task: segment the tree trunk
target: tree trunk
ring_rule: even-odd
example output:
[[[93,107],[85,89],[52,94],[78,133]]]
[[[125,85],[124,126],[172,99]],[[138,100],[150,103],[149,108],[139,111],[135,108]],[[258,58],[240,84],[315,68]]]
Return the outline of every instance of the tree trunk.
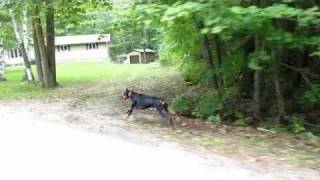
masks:
[[[261,97],[260,99],[261,93],[260,94],[261,90],[261,70],[255,70],[254,75],[253,89],[254,88],[253,94],[254,110],[253,115],[255,119],[260,120],[261,120]],[[255,37],[255,51],[259,51],[262,47],[261,37],[257,34]],[[255,3],[259,8],[260,5],[260,0],[256,0]]]
[[[38,6],[36,6],[35,9],[34,13],[34,17],[32,19],[32,23],[33,37],[34,47],[35,59],[37,71],[38,78],[39,82],[41,82],[44,87],[43,80],[43,73],[41,57],[39,47],[37,35],[37,24],[38,24],[42,23],[37,20],[41,20],[37,17],[39,16]]]
[[[47,56],[46,48],[45,43],[42,26],[41,25],[41,21],[39,17],[36,17],[36,22],[40,22],[36,24],[36,33],[38,44],[39,51],[40,55],[41,59],[40,57],[42,64],[41,62],[43,73],[43,84],[45,88],[49,88],[50,86],[49,80],[50,72],[50,68]]]
[[[260,88],[261,74],[260,70],[256,70],[254,73],[254,90],[253,94],[254,108],[254,118],[258,119],[259,121],[261,118],[261,110],[260,93]]]
[[[238,82],[239,87],[240,97],[244,98],[248,98],[253,97],[252,95],[254,87],[253,89],[253,87],[254,71],[248,68],[249,60],[249,55],[255,51],[255,46],[254,48],[255,42],[254,44],[255,39],[256,38],[252,37],[245,42],[242,48],[243,54],[243,59],[241,63],[241,68],[239,74],[239,78],[234,82]]]
[[[131,44],[130,42],[131,46],[131,50],[133,50],[134,46],[133,37],[133,31],[131,29],[130,34],[130,38]]]
[[[203,55],[206,60],[208,65],[209,65],[210,68],[214,69],[215,67],[214,62],[213,64],[212,52],[209,39],[208,35],[204,35],[203,38],[202,42],[203,44]]]
[[[11,19],[15,35],[19,45],[19,48],[21,52],[24,63],[25,69],[25,73],[22,79],[23,80],[34,81],[34,78],[31,67],[29,60],[29,58],[26,51],[25,45],[23,39],[23,35],[19,27],[18,26],[16,19],[12,11],[13,10],[9,10],[9,12]]]
[[[144,42],[143,47],[143,62],[146,62],[146,46]],[[141,65],[141,62],[140,63]]]
[[[147,36],[146,29],[144,26],[143,31],[143,40],[144,38],[143,47],[143,60],[145,64],[147,61],[146,52],[147,40]],[[141,62],[140,63],[141,65]]]
[[[285,113],[285,106],[284,99],[282,93],[279,79],[280,67],[280,60],[281,56],[278,55],[277,52],[281,52],[279,53],[280,55],[283,51],[282,48],[277,48],[273,47],[276,49],[271,50],[271,56],[273,59],[273,65],[272,67],[274,70],[273,80],[276,96],[278,110],[278,114],[277,123],[278,123],[282,120],[284,120],[286,114]]]
[[[29,60],[27,52],[23,43],[19,45],[19,48],[21,52],[22,56],[24,60],[25,70],[25,75],[23,77],[23,81],[27,80],[30,81],[34,81],[34,76],[32,72],[31,66]]]
[[[214,35],[214,40],[215,44],[216,54],[217,66],[219,70],[219,72],[222,72],[222,51],[220,39],[218,34]],[[223,77],[223,73],[220,73],[219,84],[219,86],[222,90],[224,85]]]
[[[279,80],[278,73],[277,71],[274,75],[273,79],[275,88],[276,95],[277,99],[278,113],[278,117],[279,117],[278,119],[280,120],[285,117],[285,106],[283,98],[281,91]]]
[[[24,44],[27,54],[29,60],[31,60],[30,50],[29,41],[28,23],[28,17],[27,10],[23,10],[23,19],[22,24],[23,36],[23,40]]]
[[[49,74],[49,78],[48,87],[50,88],[55,87],[57,86],[56,75],[56,70],[55,51],[55,36],[54,13],[53,0],[48,0],[46,1],[48,8],[47,6],[46,19],[46,28],[47,32],[46,36],[47,44],[47,55],[50,72]]]
[[[203,35],[202,42],[202,52],[203,56],[207,63],[210,69],[215,69],[215,65],[214,65],[212,56],[212,52],[209,39],[208,35]],[[214,86],[217,91],[221,90],[220,89],[217,76],[214,74],[213,73],[213,78]]]
[[[260,99],[261,83],[261,70],[255,70],[254,74],[254,78],[253,87],[254,88],[253,95],[254,108],[254,112],[253,116],[258,120],[262,119],[261,118],[261,103]],[[258,51],[261,47],[260,37],[257,35],[255,38],[255,50]]]
[[[215,67],[212,56],[212,50],[210,45],[210,41],[208,36],[207,34],[203,34],[200,41],[201,45],[201,55],[203,59],[204,59],[206,63],[209,67],[209,69],[214,70],[215,68]],[[219,85],[216,74],[213,74],[212,77],[214,88],[219,91]],[[194,20],[195,25],[200,32],[204,26],[203,22],[199,21],[195,19]]]

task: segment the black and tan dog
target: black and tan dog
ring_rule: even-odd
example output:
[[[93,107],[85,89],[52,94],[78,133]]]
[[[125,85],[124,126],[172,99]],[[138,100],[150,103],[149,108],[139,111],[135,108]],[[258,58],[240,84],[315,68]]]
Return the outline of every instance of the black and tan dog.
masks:
[[[129,117],[132,113],[134,108],[141,109],[152,107],[157,109],[161,116],[169,120],[169,121],[173,130],[175,127],[172,119],[169,113],[168,108],[168,104],[162,99],[157,97],[141,94],[134,92],[133,88],[132,90],[126,89],[124,93],[123,94],[123,99],[126,100],[130,99],[132,103],[131,106],[131,108],[126,112],[128,115]]]

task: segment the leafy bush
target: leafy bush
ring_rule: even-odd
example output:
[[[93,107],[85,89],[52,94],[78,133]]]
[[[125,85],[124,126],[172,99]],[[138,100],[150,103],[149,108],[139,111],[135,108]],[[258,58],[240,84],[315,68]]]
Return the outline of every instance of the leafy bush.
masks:
[[[235,111],[235,117],[236,119],[233,124],[237,126],[245,126],[249,124],[252,120],[252,118],[248,117],[247,117],[242,113],[237,111],[236,113]]]
[[[307,105],[318,106],[320,105],[320,85],[314,85],[312,88],[304,93],[304,101]]]
[[[193,98],[190,96],[183,94],[178,96],[173,99],[171,104],[172,106],[175,110],[177,112],[180,114],[185,115],[191,115],[191,113],[193,109]]]
[[[215,124],[220,124],[222,122],[221,117],[220,115],[210,115],[207,120],[210,122],[214,123]]]
[[[263,69],[263,67],[267,64],[270,59],[270,56],[264,51],[256,51],[258,52],[251,53],[249,57],[250,61],[249,64],[249,68],[255,70],[259,70]]]
[[[221,121],[217,119],[217,112],[221,111],[223,106],[223,104],[219,97],[216,93],[209,92],[208,90],[198,90],[202,92],[200,92],[196,94],[192,93],[193,94],[188,94],[186,93],[178,96],[174,98],[171,105],[172,105],[176,112],[177,112],[184,115],[192,115],[199,118],[206,119],[211,122],[217,121]]]
[[[215,115],[218,111],[222,110],[223,106],[223,104],[220,98],[217,94],[218,93],[207,92],[205,93],[204,93],[200,96],[199,101],[197,104],[197,107],[193,110],[192,114],[196,116],[197,117],[205,119],[211,116],[211,115]]]
[[[199,82],[203,77],[203,74],[205,67],[204,65],[200,63],[193,60],[188,60],[190,61],[184,62],[181,66],[181,71],[185,81],[190,82],[195,84]]]
[[[294,115],[290,118],[289,125],[289,131],[293,132],[294,133],[299,133],[304,131],[305,129],[304,124],[303,120],[304,121],[302,117],[295,115]]]

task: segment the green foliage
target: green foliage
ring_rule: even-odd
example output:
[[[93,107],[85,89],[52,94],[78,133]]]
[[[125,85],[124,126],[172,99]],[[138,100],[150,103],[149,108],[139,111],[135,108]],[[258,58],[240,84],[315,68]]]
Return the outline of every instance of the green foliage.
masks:
[[[320,50],[320,39],[316,32],[320,18],[320,13],[318,8],[311,5],[301,5],[296,1],[263,1],[260,5],[247,1],[186,1],[134,1],[133,6],[112,12],[117,16],[122,18],[112,17],[111,30],[115,35],[114,44],[112,44],[113,54],[124,52],[134,45],[125,42],[133,42],[137,45],[141,45],[146,42],[154,42],[149,44],[159,49],[159,56],[162,63],[167,64],[177,64],[180,68],[185,81],[193,85],[202,87],[197,94],[184,93],[173,100],[173,105],[179,113],[186,114],[217,122],[224,118],[219,115],[228,116],[233,115],[235,125],[246,125],[253,120],[249,117],[245,117],[250,113],[230,110],[231,105],[227,101],[232,102],[243,95],[252,100],[254,76],[252,71],[261,70],[260,82],[261,90],[260,94],[261,98],[274,97],[274,81],[272,73],[279,73],[280,91],[287,92],[286,80],[291,81],[288,73],[283,70],[280,64],[284,61],[296,61],[291,54],[305,52],[318,57]],[[303,99],[306,105],[318,105],[318,88],[313,88],[304,94]],[[263,109],[270,109],[277,104],[276,100],[269,100],[260,103]],[[142,32],[146,29],[149,29],[148,33],[149,39],[136,32]],[[138,41],[131,41],[127,34],[133,34],[137,37]],[[290,97],[285,96],[285,104]],[[217,92],[213,91],[213,87],[217,87]],[[291,62],[296,65],[302,62]],[[205,43],[205,37],[209,42]],[[279,129],[284,128],[279,125]]]
[[[262,70],[265,65],[269,62],[271,58],[270,59],[270,55],[268,55],[266,51],[257,51],[255,52],[251,54],[250,53],[249,60],[250,58],[249,67],[250,68],[253,70]]]
[[[174,98],[171,103],[172,106],[175,110],[177,112],[180,114],[185,115],[190,115],[190,111],[191,113],[193,109],[193,97],[185,94],[181,95],[180,95]]]
[[[216,124],[221,124],[222,120],[220,115],[210,115],[207,120],[209,122]]]
[[[163,32],[162,44],[160,46],[160,59],[164,60],[171,61],[178,63],[182,61],[182,63],[188,63],[188,61],[190,61],[195,60],[197,55],[199,54],[200,50],[199,41],[200,43],[200,34],[197,33],[197,29],[192,25],[192,21],[191,19],[181,20],[178,24],[167,29]],[[194,53],[197,52],[199,53]]]
[[[191,60],[184,63],[180,66],[181,71],[185,81],[190,82],[194,84],[198,83],[199,82],[203,79],[205,69],[205,65],[202,63],[195,61],[193,61]]]
[[[187,92],[181,95],[176,96],[172,101],[172,105],[176,112],[177,112],[184,115],[190,115],[204,119],[206,119],[211,122],[215,122],[216,123],[221,122],[221,118],[219,114],[216,114],[222,110],[223,106],[221,99],[218,97],[217,93],[213,93],[208,90],[204,89],[199,91],[202,91],[198,93],[189,93]]]
[[[303,118],[297,115],[293,115],[290,119],[289,124],[289,131],[293,132],[294,133],[300,133],[304,131],[305,131],[304,123],[303,122]]]
[[[320,104],[320,85],[313,85],[311,89],[306,91],[304,94],[304,103],[305,103],[310,106],[319,106]]]
[[[243,113],[236,111],[235,114],[235,121],[233,123],[234,125],[239,126],[245,126],[249,124],[251,121],[252,123],[252,118],[248,117],[246,117]]]
[[[195,116],[201,118],[206,119],[211,116],[216,114],[217,112],[221,111],[223,107],[223,103],[217,93],[213,93],[209,91],[210,92],[205,92],[202,94],[200,96],[196,106],[192,113]]]

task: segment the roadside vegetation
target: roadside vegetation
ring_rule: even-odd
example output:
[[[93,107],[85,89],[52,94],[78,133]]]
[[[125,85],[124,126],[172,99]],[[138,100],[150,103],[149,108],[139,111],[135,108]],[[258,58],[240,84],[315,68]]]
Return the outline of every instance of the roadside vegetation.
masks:
[[[320,14],[318,1],[281,0],[267,1],[256,0],[252,1],[217,1],[213,0],[193,1],[168,1],[155,1],[147,2],[137,1],[131,9],[131,18],[135,18],[145,29],[158,30],[158,46],[160,53],[160,61],[165,64],[178,64],[190,90],[183,90],[173,101],[174,107],[180,114],[199,118],[216,123],[227,123],[243,126],[252,125],[256,127],[263,126],[276,131],[289,131],[295,133],[310,131],[315,134],[320,134],[320,89],[319,28]]]

